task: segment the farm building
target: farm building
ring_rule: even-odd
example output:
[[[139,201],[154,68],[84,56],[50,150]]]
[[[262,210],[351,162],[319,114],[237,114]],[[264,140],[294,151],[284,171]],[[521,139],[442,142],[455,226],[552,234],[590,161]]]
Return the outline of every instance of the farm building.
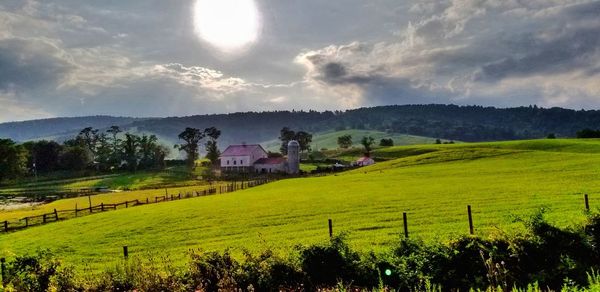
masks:
[[[375,164],[375,161],[371,158],[367,156],[363,156],[356,161],[355,165],[360,166],[366,166]]]
[[[247,145],[248,144],[236,145],[230,145],[224,150],[220,157],[221,172],[244,172],[267,173],[284,173],[295,174],[299,173],[299,146],[298,142],[293,140],[288,143],[288,158],[278,157],[268,157],[268,153],[261,145],[257,144]]]
[[[274,157],[272,158],[262,158],[258,160],[254,163],[254,168],[255,172],[260,173],[275,173],[286,172],[287,159],[280,157]]]
[[[221,170],[228,172],[248,172],[252,171],[253,166],[256,161],[262,158],[268,158],[268,154],[262,146],[257,144],[249,145],[243,144],[241,145],[231,145],[226,148],[220,156],[221,164]]]

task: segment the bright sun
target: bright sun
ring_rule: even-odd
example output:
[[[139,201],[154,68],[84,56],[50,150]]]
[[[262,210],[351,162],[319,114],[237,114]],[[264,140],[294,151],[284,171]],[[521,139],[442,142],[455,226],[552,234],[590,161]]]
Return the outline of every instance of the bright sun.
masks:
[[[197,0],[194,7],[194,21],[195,31],[198,36],[205,41],[225,52],[235,52],[243,49],[257,40],[260,29],[260,18],[256,3],[252,0]]]

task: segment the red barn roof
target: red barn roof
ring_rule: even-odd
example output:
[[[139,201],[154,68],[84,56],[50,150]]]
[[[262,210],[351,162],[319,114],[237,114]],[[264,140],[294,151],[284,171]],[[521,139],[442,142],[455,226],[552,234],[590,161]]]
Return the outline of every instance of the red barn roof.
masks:
[[[244,144],[242,145],[231,145],[226,148],[221,155],[222,156],[248,156],[257,149],[258,149],[262,150],[265,154],[267,153],[261,145],[255,144],[247,145],[249,144]]]

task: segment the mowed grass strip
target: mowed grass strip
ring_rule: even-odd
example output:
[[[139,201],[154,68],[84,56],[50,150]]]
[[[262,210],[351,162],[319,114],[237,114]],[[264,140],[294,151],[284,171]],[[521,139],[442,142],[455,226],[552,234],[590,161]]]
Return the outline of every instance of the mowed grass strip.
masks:
[[[39,248],[50,248],[71,263],[99,267],[119,260],[122,246],[128,244],[131,254],[168,253],[177,261],[183,261],[187,249],[221,250],[230,248],[239,254],[242,249],[258,251],[271,247],[284,254],[296,244],[309,244],[324,241],[328,238],[327,219],[333,219],[334,233],[347,232],[351,244],[361,251],[384,250],[391,243],[398,240],[402,231],[402,212],[408,212],[410,236],[429,240],[445,240],[461,234],[468,234],[467,205],[472,205],[476,233],[483,236],[524,231],[523,225],[514,219],[528,217],[541,208],[546,208],[548,220],[559,226],[573,226],[585,220],[583,193],[589,193],[593,210],[600,206],[600,155],[595,152],[600,146],[598,141],[542,141],[532,141],[532,148],[541,147],[540,143],[555,143],[560,148],[529,149],[520,144],[494,143],[435,146],[434,151],[389,161],[346,173],[322,177],[289,179],[238,192],[126,209],[50,224],[0,236],[0,255],[9,256],[31,252]],[[405,152],[402,146],[377,151]]]

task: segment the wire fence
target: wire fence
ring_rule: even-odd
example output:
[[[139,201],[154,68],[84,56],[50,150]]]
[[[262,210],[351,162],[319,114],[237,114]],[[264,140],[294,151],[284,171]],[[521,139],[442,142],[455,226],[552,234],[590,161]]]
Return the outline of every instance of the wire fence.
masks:
[[[16,220],[7,220],[2,222],[0,227],[2,231],[7,232],[25,229],[30,227],[83,216],[121,209],[145,205],[172,201],[204,196],[228,193],[253,187],[265,184],[274,181],[271,179],[260,179],[256,180],[234,182],[207,189],[175,194],[169,194],[165,189],[165,195],[161,196],[148,197],[144,200],[136,199],[111,204],[105,203],[101,203],[97,205],[90,205],[79,209],[76,204],[74,209],[70,209],[60,210],[54,209],[53,212],[33,216],[29,216]]]

